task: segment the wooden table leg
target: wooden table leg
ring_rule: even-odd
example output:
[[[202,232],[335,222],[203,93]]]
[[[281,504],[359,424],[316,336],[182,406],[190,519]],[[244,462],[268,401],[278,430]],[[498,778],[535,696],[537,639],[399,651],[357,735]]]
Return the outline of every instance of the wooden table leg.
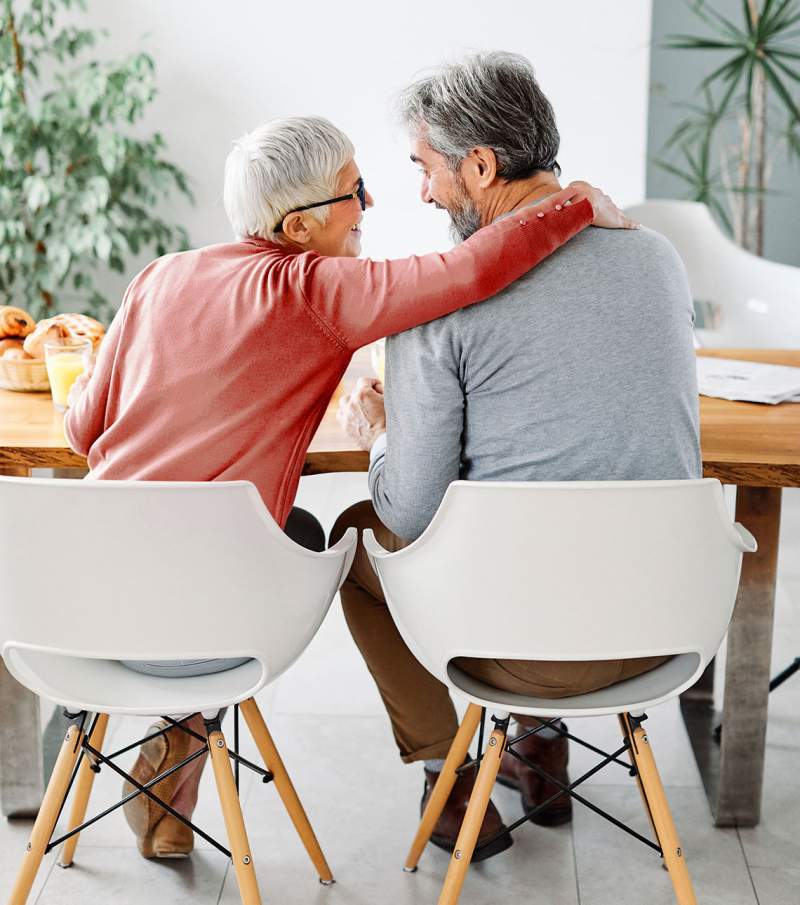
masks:
[[[0,660],[0,756],[0,808],[4,816],[23,817],[36,816],[44,794],[42,743],[39,698],[21,685],[8,673],[4,663]],[[6,466],[0,469],[0,474],[8,476],[30,477],[30,468]]]
[[[722,731],[719,746],[713,739],[713,729],[718,720],[708,699],[703,694],[682,698],[683,715],[717,826],[755,826],[759,823],[762,794],[776,577],[781,505],[781,488],[744,486],[737,489],[736,519],[753,533],[759,544],[758,552],[744,555],[739,591],[728,635]]]

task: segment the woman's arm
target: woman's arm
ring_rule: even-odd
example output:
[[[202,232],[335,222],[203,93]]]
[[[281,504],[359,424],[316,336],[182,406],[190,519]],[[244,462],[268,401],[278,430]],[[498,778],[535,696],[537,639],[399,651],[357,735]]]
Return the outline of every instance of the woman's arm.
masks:
[[[381,262],[306,254],[288,258],[286,266],[296,271],[286,276],[300,285],[310,306],[329,325],[344,346],[352,351],[380,337],[391,335],[448,314],[460,308],[487,299],[501,291],[592,222],[607,226],[634,226],[603,194],[584,183],[573,185],[536,206],[522,207],[503,219],[479,230],[469,239],[446,253]],[[564,206],[569,199],[584,199]]]
[[[64,429],[67,440],[74,451],[86,456],[94,443],[105,429],[106,411],[112,372],[118,349],[120,332],[126,306],[124,300],[101,344],[94,367],[76,380],[71,389],[69,400],[70,406],[64,417]]]

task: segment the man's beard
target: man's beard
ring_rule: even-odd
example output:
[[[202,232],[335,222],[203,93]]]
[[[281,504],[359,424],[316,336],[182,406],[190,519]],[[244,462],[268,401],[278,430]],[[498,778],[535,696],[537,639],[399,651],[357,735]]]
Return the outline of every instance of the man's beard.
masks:
[[[481,216],[475,204],[468,194],[465,184],[460,174],[456,172],[454,176],[454,188],[452,201],[446,208],[450,217],[450,234],[453,241],[457,243],[466,240],[481,228]]]

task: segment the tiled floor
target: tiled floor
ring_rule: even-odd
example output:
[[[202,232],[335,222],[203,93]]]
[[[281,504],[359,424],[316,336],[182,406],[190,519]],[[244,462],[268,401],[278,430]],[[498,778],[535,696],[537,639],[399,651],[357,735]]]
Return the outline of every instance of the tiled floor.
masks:
[[[261,704],[338,881],[332,888],[322,888],[273,790],[246,775],[241,793],[264,901],[286,905],[413,905],[436,902],[448,857],[436,849],[426,851],[416,875],[399,870],[415,827],[421,783],[420,767],[404,767],[398,760],[379,699],[335,604],[322,629],[302,659],[272,688],[261,696]],[[763,819],[759,828],[738,831],[714,829],[676,706],[667,704],[652,713],[648,728],[702,905],[799,905],[800,897],[800,675],[771,697]],[[471,870],[461,899],[467,905],[494,905],[510,896],[555,905],[668,905],[673,902],[669,880],[656,855],[579,806],[572,825],[553,830],[528,825],[519,830],[512,850]],[[239,901],[235,881],[223,857],[202,840],[190,859],[180,862],[146,862],[139,857],[127,826],[118,813],[83,833],[73,870],[61,871],[49,856],[30,901],[43,905],[78,905],[85,902],[232,905]],[[785,492],[774,654],[776,668],[800,654],[800,491]],[[304,479],[298,503],[316,511],[328,528],[342,507],[366,495],[363,475]],[[591,780],[590,797],[642,831],[648,832],[637,791],[623,771],[605,771]],[[0,901],[5,901],[30,826],[23,822],[0,822]],[[195,818],[214,835],[225,836],[208,770]],[[617,742],[614,720],[581,721],[580,734],[601,745]],[[97,782],[91,808],[111,803],[119,792],[117,780],[104,770]],[[142,734],[142,720],[112,721],[114,745]],[[508,821],[521,813],[513,792],[498,787],[494,799]],[[572,769],[576,772],[589,763],[584,751],[572,749]],[[256,756],[252,742],[244,743],[243,752]]]

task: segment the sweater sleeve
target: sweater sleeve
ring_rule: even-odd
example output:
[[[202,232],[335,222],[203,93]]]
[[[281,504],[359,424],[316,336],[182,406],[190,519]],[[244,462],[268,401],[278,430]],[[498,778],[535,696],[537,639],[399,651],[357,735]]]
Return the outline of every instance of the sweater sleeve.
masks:
[[[593,221],[593,210],[588,200],[539,217],[531,207],[524,208],[479,230],[470,238],[447,252],[380,262],[364,259],[320,256],[312,253],[295,256],[293,265],[302,269],[297,276],[308,304],[331,329],[345,348],[354,350],[379,338],[397,333],[446,315],[462,307],[485,300],[498,293],[539,263]]]
[[[87,456],[92,445],[104,431],[112,373],[120,345],[121,326],[125,316],[127,294],[102,342],[92,374],[77,401],[69,408],[64,417],[64,429],[66,438],[73,450],[82,455]]]
[[[460,478],[466,399],[461,377],[463,350],[455,315],[393,336],[387,341],[385,391],[386,431],[371,449],[368,482],[374,508],[382,522],[402,539],[413,540],[421,535],[433,518],[450,484]]]

